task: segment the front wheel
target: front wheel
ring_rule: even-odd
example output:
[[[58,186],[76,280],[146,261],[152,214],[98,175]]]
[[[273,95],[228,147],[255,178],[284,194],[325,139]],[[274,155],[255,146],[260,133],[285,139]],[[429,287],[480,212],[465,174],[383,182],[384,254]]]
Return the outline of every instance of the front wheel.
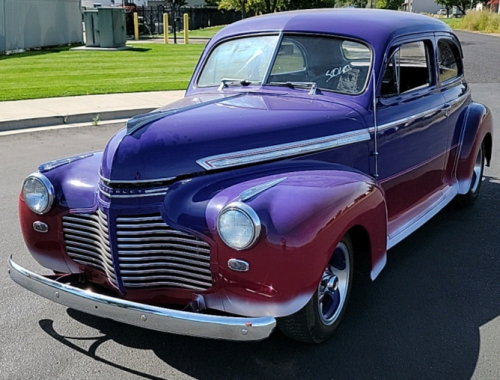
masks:
[[[469,190],[466,194],[461,194],[456,196],[456,202],[459,206],[464,207],[469,207],[473,205],[478,197],[480,190],[482,182],[484,167],[484,163],[485,159],[484,154],[484,145],[481,145],[477,155],[473,170],[471,182]]]
[[[320,343],[330,338],[338,326],[345,311],[351,288],[353,272],[353,252],[351,240],[347,234],[337,245],[330,259],[323,272],[322,277],[317,290],[307,304],[300,310],[296,313],[279,319],[278,326],[283,333],[290,338],[307,343]]]

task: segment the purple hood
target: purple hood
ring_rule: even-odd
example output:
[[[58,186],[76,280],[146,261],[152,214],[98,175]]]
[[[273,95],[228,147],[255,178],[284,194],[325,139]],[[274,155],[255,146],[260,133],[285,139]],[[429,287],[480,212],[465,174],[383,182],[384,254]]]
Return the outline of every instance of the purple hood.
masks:
[[[252,93],[247,92],[224,95],[218,93],[190,96],[161,109],[162,113],[152,114],[153,121],[145,123],[129,122],[129,127],[117,133],[109,142],[104,152],[101,170],[102,176],[114,181],[158,180],[205,171],[196,161],[211,156],[323,137],[363,128],[364,124],[360,114],[347,106],[332,102],[331,98],[321,101],[322,96],[316,96],[313,102],[311,98],[300,98],[283,95]]]

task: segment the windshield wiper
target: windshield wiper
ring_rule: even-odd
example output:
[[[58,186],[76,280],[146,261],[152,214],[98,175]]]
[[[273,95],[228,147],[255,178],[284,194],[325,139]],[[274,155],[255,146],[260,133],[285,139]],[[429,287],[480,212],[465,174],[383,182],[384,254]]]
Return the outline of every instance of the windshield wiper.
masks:
[[[302,87],[308,88],[310,87],[309,95],[315,95],[317,91],[317,86],[316,82],[294,82],[289,81],[285,82],[272,82],[268,84],[273,85],[279,85],[288,87],[292,89],[294,89],[297,87]]]
[[[247,86],[251,84],[251,82],[245,79],[235,79],[223,78],[222,80],[221,78],[221,83],[218,89],[220,91],[221,91],[225,88],[228,87],[229,84],[238,84],[242,86]]]

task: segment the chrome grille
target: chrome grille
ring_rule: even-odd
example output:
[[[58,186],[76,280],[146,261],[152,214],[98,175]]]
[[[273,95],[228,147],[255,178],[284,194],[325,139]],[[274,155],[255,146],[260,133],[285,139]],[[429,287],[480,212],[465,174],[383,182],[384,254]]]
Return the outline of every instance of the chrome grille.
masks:
[[[63,216],[63,230],[66,249],[68,256],[76,262],[88,266],[98,269],[104,272],[114,285],[117,286],[116,276],[113,265],[109,239],[107,217],[102,211],[98,210],[97,214],[76,214]]]
[[[212,280],[210,268],[210,248],[208,244],[194,236],[175,230],[165,224],[160,214],[143,216],[124,216],[116,219],[117,245],[121,280],[125,288],[166,287],[199,290],[209,289],[212,285]],[[99,210],[94,214],[79,214],[67,215],[63,217],[63,229],[66,248],[69,257],[78,263],[98,269],[105,273],[115,286],[117,286],[117,277],[114,270],[109,237],[107,216]]]
[[[130,216],[117,218],[117,242],[120,271],[125,288],[162,287],[160,286],[183,288],[197,290],[208,290],[212,285],[210,266],[210,248],[207,243],[191,235],[173,229],[166,224],[159,214],[147,216]]]

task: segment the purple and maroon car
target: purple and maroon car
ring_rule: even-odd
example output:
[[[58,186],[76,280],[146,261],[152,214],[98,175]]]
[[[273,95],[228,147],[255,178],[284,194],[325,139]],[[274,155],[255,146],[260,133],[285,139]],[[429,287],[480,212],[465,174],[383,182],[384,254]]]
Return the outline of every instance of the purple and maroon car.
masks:
[[[170,333],[229,340],[259,340],[268,337],[277,325],[286,336],[305,342],[321,342],[332,336],[346,310],[355,268],[375,279],[386,264],[387,250],[416,230],[452,201],[463,206],[472,206],[480,191],[484,165],[490,163],[492,151],[492,116],[486,107],[473,101],[464,74],[461,45],[449,26],[433,18],[403,12],[343,9],[279,13],[247,19],[224,28],[208,43],[195,70],[184,99],[163,108],[131,119],[109,142],[104,151],[79,155],[43,164],[24,181],[18,209],[26,245],[37,262],[53,271],[54,275],[40,276],[9,261],[11,279],[34,293],[71,308],[137,326]]]

